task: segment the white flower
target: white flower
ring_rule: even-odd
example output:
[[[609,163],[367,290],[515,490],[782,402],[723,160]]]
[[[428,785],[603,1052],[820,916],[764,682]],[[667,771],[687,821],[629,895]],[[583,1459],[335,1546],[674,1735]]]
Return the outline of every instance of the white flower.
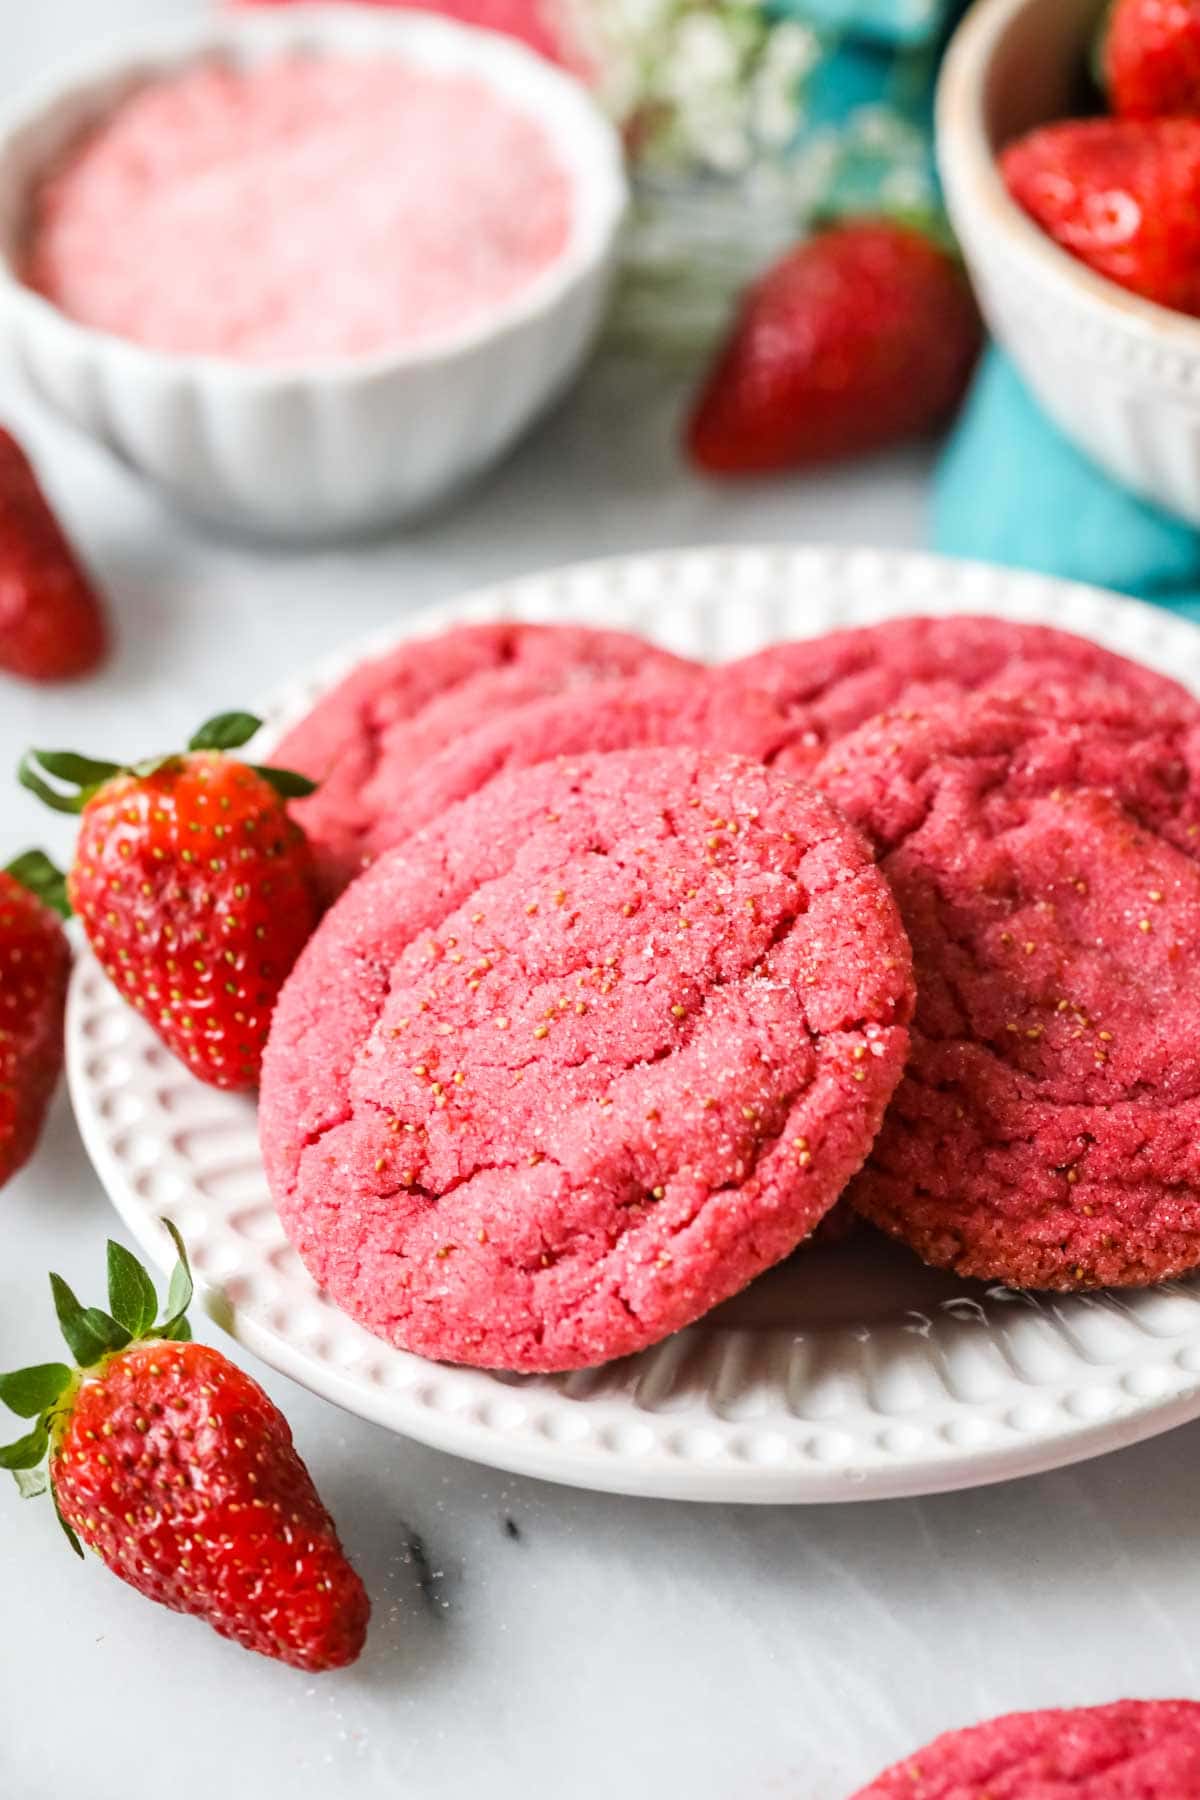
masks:
[[[735,91],[741,74],[741,60],[737,43],[727,23],[719,15],[694,12],[680,18],[673,33],[672,54],[663,73],[664,90],[686,102],[689,92],[724,87]]]
[[[758,140],[770,147],[782,147],[791,142],[796,133],[798,110],[797,97],[804,79],[819,60],[821,49],[817,35],[808,28],[797,24],[787,24],[771,33],[752,79],[750,100],[753,128]]]
[[[646,160],[729,174],[749,169],[764,151],[784,145],[795,135],[799,87],[819,52],[814,33],[793,22],[771,24],[758,0],[557,0],[565,12],[566,34],[591,72],[602,100],[621,122],[640,124],[639,149]]]

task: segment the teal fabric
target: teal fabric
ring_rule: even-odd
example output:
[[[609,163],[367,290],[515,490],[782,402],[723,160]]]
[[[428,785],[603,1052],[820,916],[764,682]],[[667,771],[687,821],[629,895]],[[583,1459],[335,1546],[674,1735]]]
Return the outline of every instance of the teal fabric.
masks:
[[[892,46],[932,43],[941,36],[951,18],[960,8],[957,0],[769,0],[769,10],[778,17],[791,16],[833,33],[867,37]]]
[[[1041,412],[1005,356],[993,348],[984,360],[963,414],[943,454],[934,483],[931,533],[935,548],[947,554],[1031,569],[1107,587],[1153,601],[1193,618],[1200,618],[1200,534],[1118,486],[1067,441]]]
[[[766,12],[773,21],[793,20],[815,31],[818,50],[802,79],[797,97],[797,128],[790,148],[803,190],[806,158],[817,175],[810,212],[815,217],[874,211],[940,214],[941,198],[933,151],[933,98],[940,54],[967,0],[766,0]]]
[[[934,50],[890,52],[873,45],[847,40],[830,49],[805,78],[803,128],[841,126],[859,109],[883,107],[895,112],[911,125],[931,134],[937,59]]]
[[[843,125],[848,115],[862,107],[890,104],[898,60],[895,55],[870,44],[845,42],[825,54],[806,78],[803,94],[804,106],[803,130]],[[918,116],[927,110],[927,95],[919,94],[917,100]]]
[[[932,99],[937,60],[936,50],[895,51],[849,38],[829,47],[805,78],[800,121],[792,149],[799,162],[808,150],[826,158],[820,211],[832,215],[884,209],[918,212],[939,210],[940,194],[933,152]]]

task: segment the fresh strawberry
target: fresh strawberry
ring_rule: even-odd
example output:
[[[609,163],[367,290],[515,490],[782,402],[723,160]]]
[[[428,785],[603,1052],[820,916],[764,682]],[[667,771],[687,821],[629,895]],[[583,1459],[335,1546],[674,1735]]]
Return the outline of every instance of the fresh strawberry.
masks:
[[[1200,313],[1200,120],[1178,118],[1153,121],[1098,119],[1065,122],[1039,129],[1006,149],[1001,160],[1004,177],[1014,198],[1059,245],[1114,282],[1161,305],[1188,313]]]
[[[252,715],[235,713],[212,719],[191,739],[187,752],[125,767],[64,752],[29,752],[19,770],[21,782],[58,810],[83,814],[68,887],[71,903],[108,977],[195,1075],[219,1088],[240,1089],[256,1085],[274,1001],[318,917],[317,887],[308,840],[286,812],[285,800],[310,793],[314,784],[289,771],[250,767],[225,753],[246,743],[260,725]]]
[[[91,671],[105,658],[108,630],[99,596],[49,507],[28,458],[10,433],[0,428],[0,668],[34,681],[47,682],[77,677]]]
[[[0,1187],[26,1163],[36,1145],[63,1063],[63,1021],[71,952],[58,914],[66,909],[61,876],[39,852],[29,852],[0,871]]]
[[[1200,0],[1117,0],[1109,23],[1103,53],[1103,72],[1114,112],[1129,118],[1151,118],[1179,114],[1200,113]]]
[[[168,1224],[180,1256],[160,1324],[155,1286],[135,1256],[116,1243],[108,1243],[109,1312],[82,1307],[63,1279],[50,1276],[59,1324],[78,1366],[50,1362],[0,1376],[0,1400],[32,1426],[19,1441],[0,1450],[0,1465],[14,1472],[23,1494],[43,1492],[48,1482],[61,1523],[77,1554],[86,1543],[113,1572],[151,1600],[204,1619],[222,1634],[253,1650],[311,1672],[343,1667],[357,1659],[365,1640],[370,1607],[361,1581],[346,1559],[333,1524],[295,1447],[286,1421],[260,1385],[218,1351],[192,1342],[185,1317],[193,1289],[182,1241]]]
[[[921,231],[887,220],[862,220],[825,230],[787,254],[752,287],[687,425],[687,446],[694,463],[711,474],[733,475],[818,465],[866,453],[936,428],[954,412],[964,393],[982,342],[979,316],[964,274],[952,256]]]

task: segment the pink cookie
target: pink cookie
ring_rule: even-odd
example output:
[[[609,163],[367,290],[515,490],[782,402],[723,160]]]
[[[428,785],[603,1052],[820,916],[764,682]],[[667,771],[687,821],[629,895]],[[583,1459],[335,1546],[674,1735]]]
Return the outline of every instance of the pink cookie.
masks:
[[[295,769],[321,784],[316,794],[293,808],[313,843],[325,887],[333,897],[376,855],[398,795],[407,792],[415,770],[464,734],[509,708],[554,694],[576,694],[594,685],[645,673],[682,678],[697,667],[630,634],[591,628],[505,622],[455,628],[433,637],[410,639],[380,658],[360,664],[291,729],[272,755],[276,765]]]
[[[1096,1708],[1015,1714],[943,1736],[860,1791],[852,1800],[1195,1800],[1200,1793],[1200,1704],[1189,1701],[1122,1702]]]
[[[394,768],[388,809],[377,821],[371,835],[372,856],[393,847],[504,772],[588,753],[638,748],[687,747],[742,755],[770,764],[791,745],[795,730],[782,705],[718,670],[712,674],[656,675],[626,681],[597,683],[585,691],[554,695],[496,713],[411,769]]]
[[[1200,721],[1152,720],[1142,704],[1092,686],[1083,690],[1043,687],[1025,702],[982,694],[915,713],[885,714],[831,749],[816,773],[821,787],[875,845],[912,940],[919,998],[910,1063],[866,1168],[849,1192],[857,1209],[937,1266],[1019,1287],[1067,1290],[1158,1281],[1200,1265],[1200,1010],[1195,981],[1200,941]]]
[[[775,698],[791,715],[794,739],[777,764],[782,769],[806,773],[830,745],[882,711],[982,689],[1034,692],[1043,681],[1100,680],[1119,686],[1156,709],[1195,711],[1196,701],[1172,680],[1073,634],[1047,627],[982,616],[955,615],[943,618],[911,617],[777,645],[727,666],[730,674]]]
[[[819,796],[741,758],[645,749],[509,773],[380,861],[344,896],[313,937],[279,999],[264,1065],[260,1117],[269,1180],[287,1231],[316,1279],[363,1325],[395,1344],[434,1358],[516,1369],[571,1369],[639,1350],[692,1321],[789,1253],[824,1216],[865,1156],[904,1064],[912,996],[909,954],[893,901],[860,839]]]

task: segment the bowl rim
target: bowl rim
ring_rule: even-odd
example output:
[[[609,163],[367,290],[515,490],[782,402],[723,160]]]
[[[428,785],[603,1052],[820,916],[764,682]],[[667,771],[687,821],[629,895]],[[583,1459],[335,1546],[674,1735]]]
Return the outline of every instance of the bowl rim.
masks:
[[[62,63],[0,114],[0,180],[20,140],[72,105],[81,113],[103,88],[139,85],[208,60],[256,63],[297,50],[355,58],[381,52],[429,66],[474,73],[542,127],[562,163],[575,195],[571,227],[566,246],[535,279],[494,310],[407,347],[370,353],[257,362],[220,354],[167,351],[79,321],[22,281],[15,265],[13,231],[0,233],[0,307],[21,316],[33,327],[56,332],[76,350],[102,354],[134,374],[162,379],[190,375],[241,390],[275,389],[315,382],[361,384],[408,372],[423,372],[452,364],[557,311],[576,290],[591,283],[610,261],[630,201],[619,134],[581,83],[514,38],[416,8],[390,9],[344,2],[337,4],[296,4],[269,11],[263,8],[141,29]]]
[[[952,207],[971,211],[973,223],[982,230],[1004,235],[1005,248],[1022,266],[1028,277],[1054,289],[1062,300],[1104,315],[1107,324],[1154,348],[1168,347],[1200,358],[1200,319],[1161,305],[1121,287],[1065,251],[1031,219],[1007,191],[984,119],[984,89],[998,47],[1015,20],[1025,13],[1056,0],[976,0],[950,41],[938,80],[935,104],[937,154],[940,171]]]

